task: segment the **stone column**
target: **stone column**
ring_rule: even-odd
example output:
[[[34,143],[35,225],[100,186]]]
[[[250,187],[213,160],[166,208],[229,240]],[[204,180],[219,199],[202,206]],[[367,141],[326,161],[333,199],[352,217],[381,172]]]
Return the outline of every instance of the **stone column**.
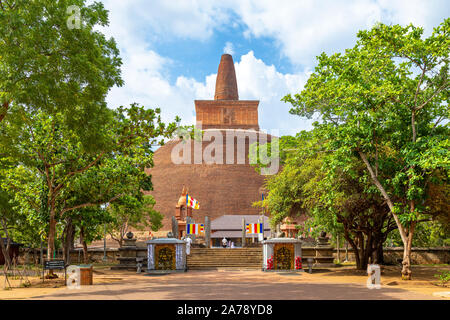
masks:
[[[178,222],[174,216],[172,216],[172,232],[174,236],[174,237],[178,239],[179,238],[178,223]]]
[[[244,217],[242,220],[242,247],[245,247],[246,239],[246,223]]]
[[[211,235],[210,233],[211,223],[210,219],[207,215],[205,218],[205,244],[207,248],[210,248],[211,246]]]

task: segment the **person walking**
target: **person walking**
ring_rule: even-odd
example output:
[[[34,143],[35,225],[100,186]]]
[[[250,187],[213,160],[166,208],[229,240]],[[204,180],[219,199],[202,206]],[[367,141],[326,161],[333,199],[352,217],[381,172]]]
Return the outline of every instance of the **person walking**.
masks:
[[[222,240],[222,244],[223,248],[226,248],[227,247],[227,243],[228,243],[226,238],[224,237]]]
[[[184,241],[186,242],[186,254],[189,255],[190,255],[190,251],[192,240],[190,237],[186,237]]]

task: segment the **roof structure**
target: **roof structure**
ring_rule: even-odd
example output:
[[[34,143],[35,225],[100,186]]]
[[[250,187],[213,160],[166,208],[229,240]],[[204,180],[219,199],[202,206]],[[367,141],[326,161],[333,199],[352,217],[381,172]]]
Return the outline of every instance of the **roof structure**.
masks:
[[[220,217],[211,221],[211,238],[238,238],[242,237],[242,219],[245,219],[245,223],[257,223],[261,217],[261,215],[224,215]],[[263,218],[264,237],[269,237],[270,235],[269,218],[266,216],[262,216]],[[256,234],[249,234],[245,236],[252,239],[252,237],[256,238],[259,236]]]
[[[211,231],[222,230],[242,230],[242,219],[245,219],[246,223],[258,223],[258,221],[261,217],[261,215],[224,215],[211,221]],[[263,218],[264,229],[270,230],[269,223],[269,218],[266,216],[262,216]]]

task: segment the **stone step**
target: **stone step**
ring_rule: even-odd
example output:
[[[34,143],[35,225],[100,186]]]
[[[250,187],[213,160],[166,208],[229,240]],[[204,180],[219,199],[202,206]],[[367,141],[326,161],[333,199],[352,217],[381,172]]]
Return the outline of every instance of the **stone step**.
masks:
[[[223,267],[205,266],[206,267],[198,266],[194,266],[187,268],[190,270],[237,270],[257,270],[261,269],[261,266],[250,267],[244,266],[246,267],[234,267],[236,266],[228,267]]]
[[[239,259],[242,258],[262,258],[262,255],[221,255],[198,255],[192,254],[187,256],[189,258],[187,259],[198,258],[235,258]]]
[[[260,267],[263,265],[260,263],[243,263],[239,264],[233,263],[222,264],[210,263],[199,263],[195,264],[188,264],[188,267],[195,266],[214,266],[218,267],[222,266],[239,267]]]
[[[262,251],[262,248],[195,248],[191,247],[191,250],[198,251],[227,251],[231,252],[233,251],[237,252],[242,251]]]
[[[234,261],[225,262],[215,261],[188,261],[188,265],[193,265],[206,264],[213,265],[211,264],[220,265],[226,265],[224,264],[233,265],[237,265],[256,264],[262,264],[262,261],[240,261],[242,262]]]
[[[263,258],[262,248],[235,248],[231,249],[217,248],[191,248],[190,255],[187,256],[187,265],[189,269],[216,269],[225,268],[248,269],[260,269],[262,266],[262,256]]]
[[[192,255],[192,254],[187,257],[189,258],[187,259],[196,257],[197,258],[239,258],[247,258],[245,257],[252,258],[262,258],[262,255],[238,255],[234,256],[226,255]]]
[[[248,264],[262,264],[262,261],[227,261],[226,263],[222,261],[187,261],[188,266],[189,265],[200,264],[214,264],[218,265],[227,264],[237,265]]]

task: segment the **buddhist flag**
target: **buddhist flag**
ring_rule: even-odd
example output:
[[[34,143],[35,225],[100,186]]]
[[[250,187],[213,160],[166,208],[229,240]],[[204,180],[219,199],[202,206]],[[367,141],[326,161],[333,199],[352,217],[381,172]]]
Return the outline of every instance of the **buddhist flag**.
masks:
[[[263,224],[261,223],[257,223],[253,224],[246,224],[246,233],[248,234],[252,234],[263,233]]]
[[[199,209],[199,202],[195,199],[191,197],[187,194],[186,197],[186,206],[189,207],[193,208],[194,209]]]
[[[187,224],[186,229],[186,234],[196,234],[203,233],[204,231],[204,224]]]

